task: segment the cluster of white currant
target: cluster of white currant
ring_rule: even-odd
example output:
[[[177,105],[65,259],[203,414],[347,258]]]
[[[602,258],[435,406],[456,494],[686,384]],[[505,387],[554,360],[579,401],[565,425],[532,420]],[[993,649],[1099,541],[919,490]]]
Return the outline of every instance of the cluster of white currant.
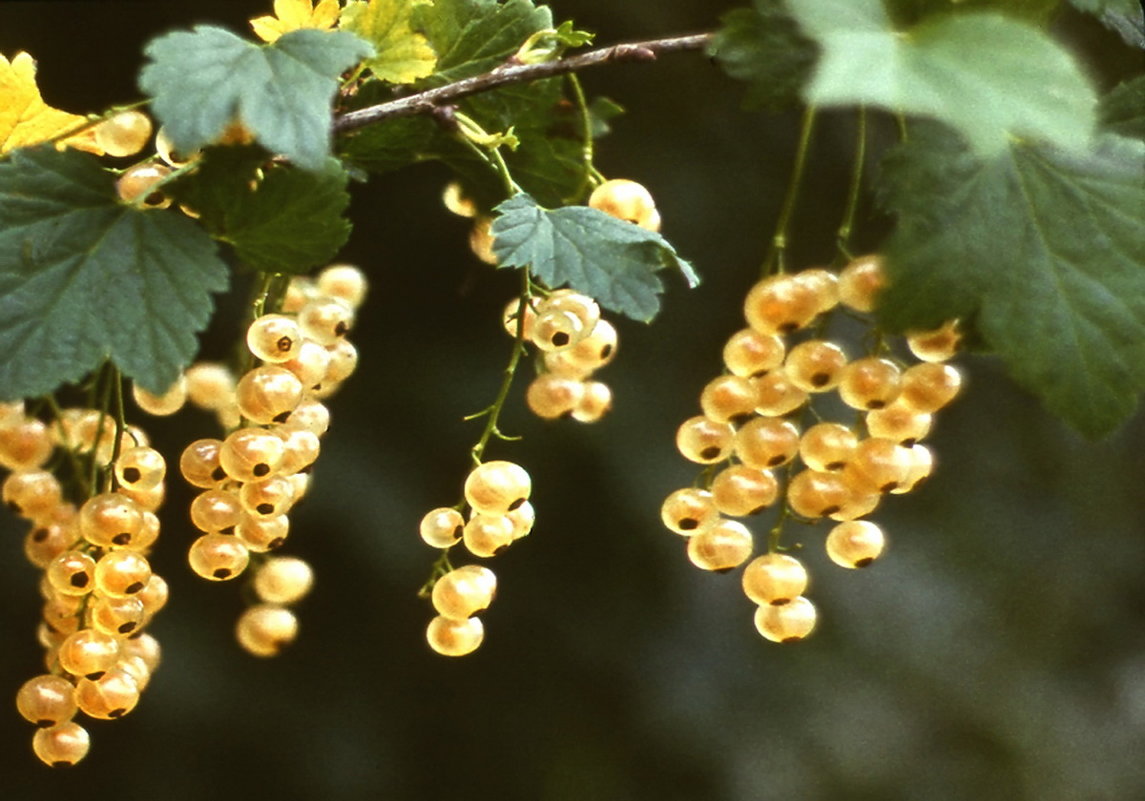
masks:
[[[189,483],[203,491],[191,503],[190,520],[203,534],[191,544],[187,557],[194,572],[211,581],[231,580],[244,573],[255,554],[254,591],[260,602],[247,608],[237,622],[236,635],[241,646],[253,655],[272,656],[297,636],[297,619],[287,605],[301,599],[310,589],[313,574],[303,560],[257,557],[283,545],[289,533],[289,510],[308,492],[310,470],[320,451],[320,438],[329,427],[330,412],[321,401],[334,393],[357,366],[357,349],[345,338],[366,291],[366,278],[356,266],[336,265],[325,268],[314,281],[294,278],[284,298],[282,313],[260,315],[248,328],[245,341],[256,363],[237,381],[223,365],[207,363],[194,364],[180,381],[159,399],[136,394],[152,411],[171,412],[186,399],[217,414],[225,428],[231,429],[224,439],[206,438],[189,443],[180,457],[180,472]]]
[[[751,531],[734,518],[755,515],[783,498],[786,507],[776,525],[780,526],[788,513],[809,522],[827,518],[837,522],[826,537],[826,553],[836,563],[848,569],[867,566],[882,553],[886,541],[880,527],[864,518],[876,509],[884,495],[908,493],[932,473],[933,456],[920,442],[930,431],[934,413],[953,400],[961,388],[961,373],[947,362],[958,349],[960,335],[955,323],[907,336],[907,347],[918,362],[908,365],[884,347],[878,353],[851,360],[842,346],[813,333],[793,344],[786,336],[809,328],[840,304],[856,312],[870,312],[885,280],[879,256],[867,256],[852,261],[838,275],[822,268],[772,276],[754,285],[745,297],[744,312],[748,326],[729,337],[722,354],[726,373],[707,383],[699,398],[703,414],[686,420],[677,430],[677,448],[686,459],[704,465],[726,464],[704,486],[677,490],[667,497],[660,511],[666,528],[687,538],[687,554],[696,567],[726,572],[746,562],[755,550]],[[761,636],[776,642],[796,641],[810,633],[816,622],[815,606],[802,595],[807,585],[807,570],[794,556],[773,551],[750,562],[743,573],[743,590],[758,606],[754,619]],[[844,405],[861,412],[858,424],[819,420],[804,429],[801,422],[813,396],[835,390]]]
[[[465,502],[457,507],[442,507],[431,510],[421,520],[419,529],[422,540],[432,547],[447,550],[461,541],[472,555],[483,558],[495,556],[532,531],[536,515],[529,499],[532,487],[529,473],[517,464],[506,461],[489,461],[476,466],[467,477],[464,486]],[[443,572],[432,585],[431,600],[437,614],[427,626],[427,641],[436,652],[449,656],[462,656],[477,650],[484,638],[484,626],[477,614],[485,610],[493,599],[497,587],[495,572],[480,565],[466,565]],[[470,511],[467,521],[461,511],[467,507]]]
[[[87,730],[72,719],[78,710],[96,719],[117,719],[133,710],[159,661],[159,643],[143,630],[169,599],[165,579],[152,571],[147,557],[160,532],[156,510],[162,501],[166,465],[162,456],[147,445],[146,435],[134,425],[116,437],[116,425],[109,416],[93,409],[63,409],[52,426],[25,414],[22,402],[0,405],[0,465],[12,471],[2,485],[4,504],[32,524],[25,540],[25,557],[44,572],[39,587],[44,600],[38,638],[45,650],[45,672],[27,681],[17,693],[17,709],[23,717],[39,727],[33,738],[33,750],[44,763],[55,766],[75,764],[87,754],[91,742]],[[93,493],[77,507],[66,500],[64,488],[54,473],[44,468],[57,448],[68,450],[74,462],[111,466],[106,491]]]

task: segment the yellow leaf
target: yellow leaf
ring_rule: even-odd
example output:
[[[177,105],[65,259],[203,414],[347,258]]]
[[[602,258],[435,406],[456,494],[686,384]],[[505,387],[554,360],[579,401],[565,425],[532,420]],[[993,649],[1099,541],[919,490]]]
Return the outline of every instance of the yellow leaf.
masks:
[[[340,11],[338,0],[322,0],[315,6],[312,0],[275,0],[274,4],[275,16],[264,16],[252,19],[250,23],[256,35],[268,43],[276,41],[280,36],[288,32],[304,28],[312,28],[326,30],[331,29],[338,18]]]
[[[10,61],[0,53],[0,153],[6,153],[13,149],[48,141],[87,122],[87,118],[49,107],[43,100],[35,80],[35,61],[27,52],[20,52]],[[57,147],[69,146],[102,155],[104,151],[96,145],[93,127],[57,143]]]
[[[410,25],[415,6],[432,4],[432,0],[351,0],[343,10],[340,27],[357,35],[373,44],[378,56],[363,63],[379,78],[397,84],[409,83],[432,74],[436,65],[436,54],[423,35],[414,31]]]

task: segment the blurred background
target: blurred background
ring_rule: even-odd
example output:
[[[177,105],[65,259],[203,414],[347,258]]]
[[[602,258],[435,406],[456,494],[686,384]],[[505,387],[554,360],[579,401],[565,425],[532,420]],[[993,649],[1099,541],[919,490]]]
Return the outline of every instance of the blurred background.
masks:
[[[930,442],[940,466],[924,490],[888,501],[874,517],[888,531],[890,551],[868,571],[839,570],[822,553],[823,528],[797,531],[821,616],[816,634],[801,644],[777,646],[760,639],[737,575],[702,574],[686,561],[682,540],[659,526],[662,497],[696,475],[673,448],[674,428],[696,412],[699,389],[720,370],[721,343],[741,325],[740,305],[770,238],[788,172],[798,118],[739,111],[740,89],[699,54],[682,54],[653,65],[615,65],[583,75],[588,91],[607,94],[630,110],[598,146],[598,165],[608,176],[640,179],[657,197],[666,235],[705,277],[694,292],[668,274],[664,311],[651,327],[620,320],[620,357],[600,375],[615,390],[615,410],[598,425],[546,424],[527,413],[517,385],[502,426],[525,440],[493,445],[488,456],[516,460],[532,472],[538,520],[533,536],[491,563],[501,582],[480,651],[461,660],[438,657],[423,642],[430,606],[415,595],[435,557],[415,533],[423,512],[455,500],[480,423],[461,420],[491,402],[510,346],[497,321],[516,284],[468,255],[466,224],[439,204],[448,173],[434,164],[408,169],[354,188],[354,235],[343,256],[368,271],[373,287],[352,337],[361,351],[360,371],[331,403],[334,418],[307,502],[293,513],[293,534],[283,551],[313,562],[317,588],[299,608],[302,636],[275,661],[248,657],[232,640],[240,587],[197,580],[185,566],[190,491],[172,479],[155,564],[172,585],[172,601],[153,626],[165,659],[138,709],[121,722],[92,722],[92,753],[76,769],[49,771],[31,755],[31,728],[14,711],[0,715],[0,791],[4,798],[340,799],[551,801],[1002,801],[1120,801],[1145,797],[1145,497],[1141,491],[1145,422],[1140,416],[1104,442],[1086,442],[1050,417],[986,355],[963,358],[970,389],[941,416]],[[262,1],[0,3],[0,53],[32,52],[46,101],[79,113],[134,99],[142,45],[161,31],[208,21],[245,33],[247,17],[269,11]],[[793,264],[830,260],[853,148],[852,117],[828,112],[821,117],[793,243]],[[6,512],[0,521],[7,556],[0,558],[0,687],[10,694],[39,670],[37,573],[21,556],[22,524]],[[559,0],[554,13],[600,33],[598,43],[708,30],[731,3]],[[1088,58],[1096,82],[1108,89],[1141,59],[1088,18],[1064,13],[1057,30]],[[138,419],[172,459],[191,438],[214,435],[213,420],[192,410],[170,420]],[[203,340],[207,356],[222,357],[236,338],[243,279]],[[860,213],[859,248],[874,248],[887,227],[866,202]]]

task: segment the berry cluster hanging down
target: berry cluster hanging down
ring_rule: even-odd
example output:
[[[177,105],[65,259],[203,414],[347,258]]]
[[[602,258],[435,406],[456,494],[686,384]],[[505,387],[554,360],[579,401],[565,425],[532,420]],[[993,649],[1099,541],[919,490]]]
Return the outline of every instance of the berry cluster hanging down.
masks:
[[[43,572],[39,588],[44,600],[38,638],[45,651],[45,672],[28,680],[16,694],[18,713],[38,727],[33,737],[33,750],[44,763],[55,766],[72,765],[85,757],[91,743],[87,730],[73,719],[77,711],[96,719],[117,719],[133,711],[159,662],[159,644],[144,629],[168,600],[167,582],[152,570],[147,557],[159,534],[159,518],[154,514],[164,497],[165,462],[138,427],[131,426],[117,434],[117,425],[106,412],[85,408],[57,409],[51,426],[25,413],[23,402],[0,406],[0,465],[12,471],[2,486],[4,504],[31,524],[23,546],[28,560]],[[69,494],[81,501],[78,508],[66,498]],[[54,470],[69,476],[62,483]]]
[[[188,396],[196,405],[214,412],[228,432],[223,439],[205,438],[187,445],[179,462],[184,480],[203,491],[190,504],[191,522],[203,534],[189,547],[189,565],[199,576],[212,581],[232,580],[253,567],[253,588],[259,602],[248,607],[237,621],[236,636],[242,648],[257,656],[274,656],[297,636],[298,622],[289,606],[309,592],[313,573],[303,560],[265,557],[285,543],[290,530],[289,511],[309,490],[310,470],[320,451],[320,438],[329,427],[330,412],[323,403],[357,367],[357,351],[346,338],[366,290],[365,278],[358,268],[337,264],[322,271],[315,281],[295,277],[287,288],[280,313],[259,315],[246,330],[246,346],[255,363],[237,381],[222,364],[194,364],[171,394]]]
[[[886,543],[882,529],[867,518],[887,495],[908,493],[932,473],[933,455],[920,441],[930,432],[934,414],[957,396],[962,374],[947,362],[957,350],[960,337],[954,321],[936,330],[909,335],[906,345],[916,361],[908,364],[878,335],[866,355],[851,359],[844,346],[823,337],[831,312],[840,305],[851,312],[870,313],[884,280],[880,258],[870,255],[850,262],[838,275],[822,268],[772,276],[752,286],[743,303],[747,327],[730,336],[723,350],[724,373],[706,384],[700,396],[702,414],[685,421],[677,430],[677,449],[688,460],[708,467],[697,486],[671,492],[661,507],[662,520],[667,528],[687,539],[687,557],[701,569],[725,573],[747,562],[742,579],[744,592],[757,606],[754,623],[762,636],[776,643],[803,639],[816,623],[816,607],[803,595],[808,579],[806,568],[780,544],[784,526],[790,520],[812,523],[826,518],[836,522],[824,540],[829,559],[846,568],[866,567],[879,557]],[[748,562],[756,548],[751,530],[737,519],[756,515],[780,501],[781,508],[768,539],[768,552]],[[838,421],[825,419],[827,393],[836,392]]]

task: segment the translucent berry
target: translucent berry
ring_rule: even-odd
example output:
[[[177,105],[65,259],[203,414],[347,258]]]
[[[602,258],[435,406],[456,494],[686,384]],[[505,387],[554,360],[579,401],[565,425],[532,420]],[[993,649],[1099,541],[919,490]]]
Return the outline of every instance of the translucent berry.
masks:
[[[915,444],[909,448],[911,466],[906,478],[899,486],[891,490],[891,494],[904,494],[911,491],[928,478],[933,470],[934,466],[934,458],[932,452],[924,446],[919,444]]]
[[[116,182],[117,193],[123,202],[137,204],[145,208],[165,208],[171,205],[171,200],[157,185],[170,175],[171,169],[167,165],[152,163],[143,163],[127,169]]]
[[[90,717],[101,719],[118,719],[132,711],[138,703],[140,696],[138,684],[131,674],[119,667],[108,670],[100,679],[81,679],[77,682],[75,696],[78,708]]]
[[[723,350],[723,363],[732,374],[743,377],[760,376],[783,363],[786,351],[783,339],[775,334],[764,334],[747,327],[735,333],[727,341]]]
[[[720,519],[719,511],[716,507],[711,492],[696,488],[685,488],[673,492],[666,498],[661,507],[661,518],[665,526],[671,531],[686,536],[692,536]]]
[[[198,494],[190,503],[190,518],[195,527],[205,533],[233,534],[237,525],[243,516],[243,508],[237,495],[233,492],[214,488]]]
[[[855,486],[850,475],[845,470],[842,475],[852,490],[849,499],[836,511],[826,516],[836,521],[844,521],[853,520],[867,515],[874,511],[880,505],[882,497],[881,493],[866,486]]]
[[[476,216],[478,210],[476,205],[464,192],[459,182],[452,181],[446,185],[443,192],[442,201],[447,210],[458,216],[469,218]]]
[[[463,530],[463,541],[466,547],[473,555],[484,558],[495,556],[507,548],[514,540],[515,527],[512,520],[505,515],[490,515],[474,514],[466,524]]]
[[[902,375],[902,392],[901,397],[903,405],[920,412],[932,414],[945,406],[955,398],[961,389],[962,377],[960,371],[951,365],[939,363],[921,363],[908,368]]]
[[[721,513],[736,517],[755,514],[772,505],[778,497],[778,483],[769,471],[744,464],[728,466],[714,477],[711,486],[711,493],[714,504]]]
[[[299,325],[293,318],[279,314],[265,314],[254,320],[247,329],[246,342],[249,350],[257,358],[265,362],[276,363],[288,361],[296,355],[303,339]]]
[[[932,423],[932,416],[927,413],[916,411],[903,403],[901,397],[886,407],[868,412],[865,418],[867,429],[871,436],[888,439],[908,446],[925,437],[929,433]]]
[[[546,366],[552,371],[564,375],[582,378],[605,366],[615,358],[618,341],[618,335],[614,326],[605,319],[597,322],[589,335],[569,347],[559,351],[550,352],[545,355]]]
[[[166,474],[166,463],[162,455],[155,449],[148,447],[135,447],[121,453],[114,466],[114,472],[119,483],[135,489],[151,489],[162,483]]]
[[[284,544],[289,534],[289,515],[282,515],[271,518],[259,518],[248,515],[244,515],[235,529],[235,537],[251,552],[261,553],[275,550]]]
[[[526,392],[526,402],[531,411],[541,418],[548,419],[555,419],[565,416],[570,416],[582,398],[584,391],[584,384],[579,380],[564,378],[552,373],[542,373],[531,382]]]
[[[744,464],[758,468],[771,468],[783,465],[791,461],[798,452],[800,441],[799,431],[794,424],[789,421],[770,418],[757,418],[745,424],[735,433],[734,444],[735,454]]]
[[[889,492],[900,487],[907,481],[913,462],[910,451],[893,440],[875,437],[871,437],[860,442],[852,459],[846,469],[847,479],[855,488],[865,491]]]
[[[962,337],[958,320],[949,320],[937,329],[922,331],[913,331],[907,332],[906,339],[908,348],[915,357],[922,361],[929,362],[944,362],[954,357],[960,349]]]
[[[326,371],[322,381],[324,387],[339,383],[350,377],[357,368],[359,357],[357,348],[346,339],[342,339],[327,347],[328,357]]]
[[[808,399],[807,391],[797,386],[788,376],[785,368],[779,367],[761,376],[750,379],[754,386],[758,396],[757,413],[769,417],[778,417],[789,414],[804,405]]]
[[[690,537],[687,542],[687,551],[690,561],[696,566],[704,570],[719,572],[726,572],[746,561],[751,555],[754,545],[750,531],[742,524],[737,521],[723,519],[716,522]]]
[[[861,312],[870,312],[874,309],[878,295],[886,282],[882,259],[879,255],[868,255],[857,258],[844,267],[839,275],[838,292],[840,302],[851,309]]]
[[[188,560],[193,571],[203,578],[214,581],[230,580],[241,574],[246,568],[249,562],[249,550],[237,537],[219,534],[205,534],[193,542],[188,552]]]
[[[837,512],[848,502],[852,495],[852,489],[841,473],[835,472],[823,472],[812,470],[804,470],[793,476],[787,487],[787,502],[792,510],[803,517],[812,518],[827,516]]]
[[[788,353],[784,366],[784,372],[792,383],[798,388],[808,392],[823,392],[834,388],[839,382],[842,371],[847,363],[847,356],[841,347],[831,342],[823,340],[808,340],[797,345]]]
[[[298,622],[296,616],[287,608],[274,604],[259,604],[247,608],[239,618],[236,627],[236,638],[242,648],[252,655],[263,657],[275,656],[296,639],[298,631]]]
[[[348,304],[338,298],[324,298],[309,302],[298,312],[298,323],[304,335],[324,345],[331,345],[346,334],[352,328],[354,321],[354,312]]]
[[[660,218],[652,196],[643,185],[628,179],[611,179],[597,186],[591,194],[587,205],[619,219],[624,220],[653,231],[659,230]]]
[[[484,637],[484,628],[480,619],[475,617],[464,620],[456,620],[439,615],[429,622],[426,633],[427,642],[434,651],[444,656],[463,656],[473,652],[481,645]]]
[[[223,442],[218,452],[219,463],[226,475],[235,480],[246,482],[267,478],[276,473],[284,457],[285,447],[283,440],[272,432],[259,428],[242,428],[231,433]]]
[[[812,426],[805,431],[799,441],[799,454],[805,465],[814,470],[826,472],[842,470],[852,457],[858,445],[859,439],[855,432],[842,424],[831,422],[822,422]]]
[[[199,362],[188,367],[184,374],[188,399],[191,403],[200,408],[215,411],[234,403],[236,380],[229,368],[219,363]]]
[[[809,268],[801,271],[793,276],[796,281],[808,287],[816,295],[819,314],[823,314],[830,311],[839,304],[838,275],[824,268]]]
[[[49,564],[60,554],[72,547],[78,538],[78,532],[75,526],[71,524],[47,523],[35,527],[27,533],[24,543],[24,553],[29,562],[39,568],[46,570]]]
[[[96,563],[95,572],[95,587],[102,595],[118,598],[136,595],[142,591],[147,584],[152,574],[149,562],[143,555],[133,551],[123,550],[116,550],[104,554]]]
[[[608,385],[598,381],[585,381],[583,385],[583,391],[577,404],[572,410],[571,415],[573,419],[583,423],[592,423],[598,421],[612,409],[612,392]]]
[[[467,502],[477,513],[491,515],[501,515],[523,504],[529,497],[531,490],[531,478],[525,469],[514,463],[506,461],[488,461],[474,468],[467,476],[464,487],[464,494]]]
[[[0,465],[10,470],[29,470],[41,467],[50,457],[54,448],[53,439],[46,425],[37,419],[30,418],[16,421],[10,421],[0,426]]]
[[[115,665],[120,653],[119,641],[111,635],[91,629],[82,629],[68,636],[60,646],[57,655],[60,667],[72,675],[94,679],[98,678]]]
[[[304,470],[311,466],[316,460],[319,454],[321,446],[319,436],[307,428],[275,427],[272,431],[284,441],[284,453],[279,469],[282,474],[288,476]]]
[[[89,608],[91,626],[97,630],[113,636],[126,636],[140,627],[144,620],[145,610],[143,601],[136,597],[117,598],[108,596],[100,596]]]
[[[1,493],[4,502],[12,512],[30,520],[41,520],[51,515],[54,510],[62,504],[62,489],[59,482],[52,473],[41,470],[14,471],[4,480]]]
[[[570,347],[585,338],[589,332],[579,317],[571,311],[561,308],[555,308],[544,311],[539,311],[531,328],[531,340],[538,349],[547,352],[555,352]]]
[[[188,153],[178,152],[165,129],[162,125],[156,134],[155,143],[157,155],[168,165],[176,168],[181,167],[200,157],[201,152],[197,150]]]
[[[466,565],[453,570],[438,579],[433,586],[431,598],[435,610],[442,616],[456,620],[464,620],[485,610],[491,602],[496,592],[497,582],[495,573],[487,567],[476,565]]]
[[[145,623],[165,606],[169,599],[169,585],[158,573],[152,573],[147,585],[134,597],[143,604],[144,618]]]
[[[121,493],[110,492],[92,496],[80,507],[78,520],[81,535],[89,542],[95,545],[106,548],[114,546],[123,547],[130,547],[144,525],[143,511],[135,501]]]
[[[288,512],[294,501],[294,492],[292,483],[285,477],[275,476],[261,481],[244,483],[240,490],[239,497],[244,511],[251,516],[259,518],[273,518]]]
[[[180,473],[187,482],[193,486],[204,489],[217,487],[227,478],[227,474],[221,465],[220,457],[223,441],[208,438],[191,442],[183,451],[180,457]]]
[[[331,419],[329,409],[319,401],[313,398],[304,398],[290,414],[285,419],[284,426],[291,428],[302,428],[310,431],[321,438],[329,428]]]
[[[808,584],[808,575],[806,569],[799,560],[789,555],[777,553],[770,553],[753,559],[746,567],[742,575],[742,586],[747,597],[760,606],[787,604],[804,592]]]
[[[481,261],[487,264],[496,265],[498,261],[492,247],[493,243],[493,238],[490,230],[492,222],[491,218],[483,216],[474,217],[473,225],[470,230],[468,242],[471,252]]]
[[[90,747],[90,738],[88,732],[81,726],[71,721],[67,721],[51,727],[38,729],[33,738],[33,749],[38,758],[47,765],[54,767],[62,767],[74,765],[85,757]]]
[[[798,280],[794,275],[782,274],[764,279],[753,286],[748,292],[744,302],[744,313],[749,326],[754,330],[765,335],[790,332],[805,327],[818,315],[822,300],[820,294],[811,283]]]
[[[288,370],[278,366],[262,366],[249,371],[239,380],[236,390],[236,396],[240,412],[247,419],[258,424],[284,423],[303,398],[303,386],[298,377]]]
[[[687,420],[677,429],[676,440],[677,450],[690,461],[702,464],[712,464],[728,458],[734,445],[735,431],[730,424],[713,421],[701,415]]]
[[[754,416],[759,399],[759,393],[756,384],[747,378],[731,375],[724,375],[711,380],[701,392],[700,403],[704,416],[711,420],[721,423],[734,423],[743,422]]]
[[[115,157],[123,157],[135,155],[145,147],[152,134],[152,123],[147,115],[137,110],[127,110],[116,114],[98,124],[94,129],[95,143],[109,155]]]
[[[356,266],[344,264],[326,266],[318,275],[316,281],[317,288],[320,293],[344,301],[353,309],[357,309],[363,302],[366,294],[368,283],[364,273]]]
[[[23,684],[17,694],[16,703],[19,713],[28,721],[41,728],[47,728],[69,720],[74,716],[76,709],[73,684],[61,676],[45,674],[34,677]]]
[[[837,524],[829,533],[826,540],[826,551],[831,560],[842,567],[851,568],[859,568],[868,566],[883,553],[885,545],[885,537],[880,527],[870,521],[854,520]]]
[[[557,289],[537,304],[537,312],[539,317],[550,311],[567,311],[577,318],[586,336],[592,333],[600,320],[600,309],[595,300],[588,296],[571,289]]]
[[[263,602],[279,604],[293,604],[308,594],[313,584],[313,571],[308,563],[301,559],[290,557],[273,557],[266,560],[255,574],[254,581],[255,592]]]
[[[534,527],[536,516],[535,510],[531,503],[527,502],[516,508],[505,515],[513,525],[513,533],[512,537],[514,541],[528,535]]]
[[[465,524],[464,518],[458,510],[450,507],[441,507],[432,510],[424,515],[419,526],[419,533],[424,542],[434,548],[448,548],[460,541]]]
[[[755,613],[754,620],[757,629],[762,636],[770,641],[783,643],[799,641],[809,635],[815,627],[817,615],[814,605],[805,597],[799,595],[786,604],[778,606],[771,605],[759,606]]]
[[[838,393],[843,402],[852,408],[862,410],[883,409],[899,396],[902,386],[902,374],[897,365],[886,359],[875,357],[868,357],[853,361],[844,367],[838,387]]]
[[[132,658],[137,657],[142,659],[150,671],[154,672],[159,666],[161,658],[161,649],[157,640],[151,635],[145,632],[122,641],[120,652],[122,658]]]

